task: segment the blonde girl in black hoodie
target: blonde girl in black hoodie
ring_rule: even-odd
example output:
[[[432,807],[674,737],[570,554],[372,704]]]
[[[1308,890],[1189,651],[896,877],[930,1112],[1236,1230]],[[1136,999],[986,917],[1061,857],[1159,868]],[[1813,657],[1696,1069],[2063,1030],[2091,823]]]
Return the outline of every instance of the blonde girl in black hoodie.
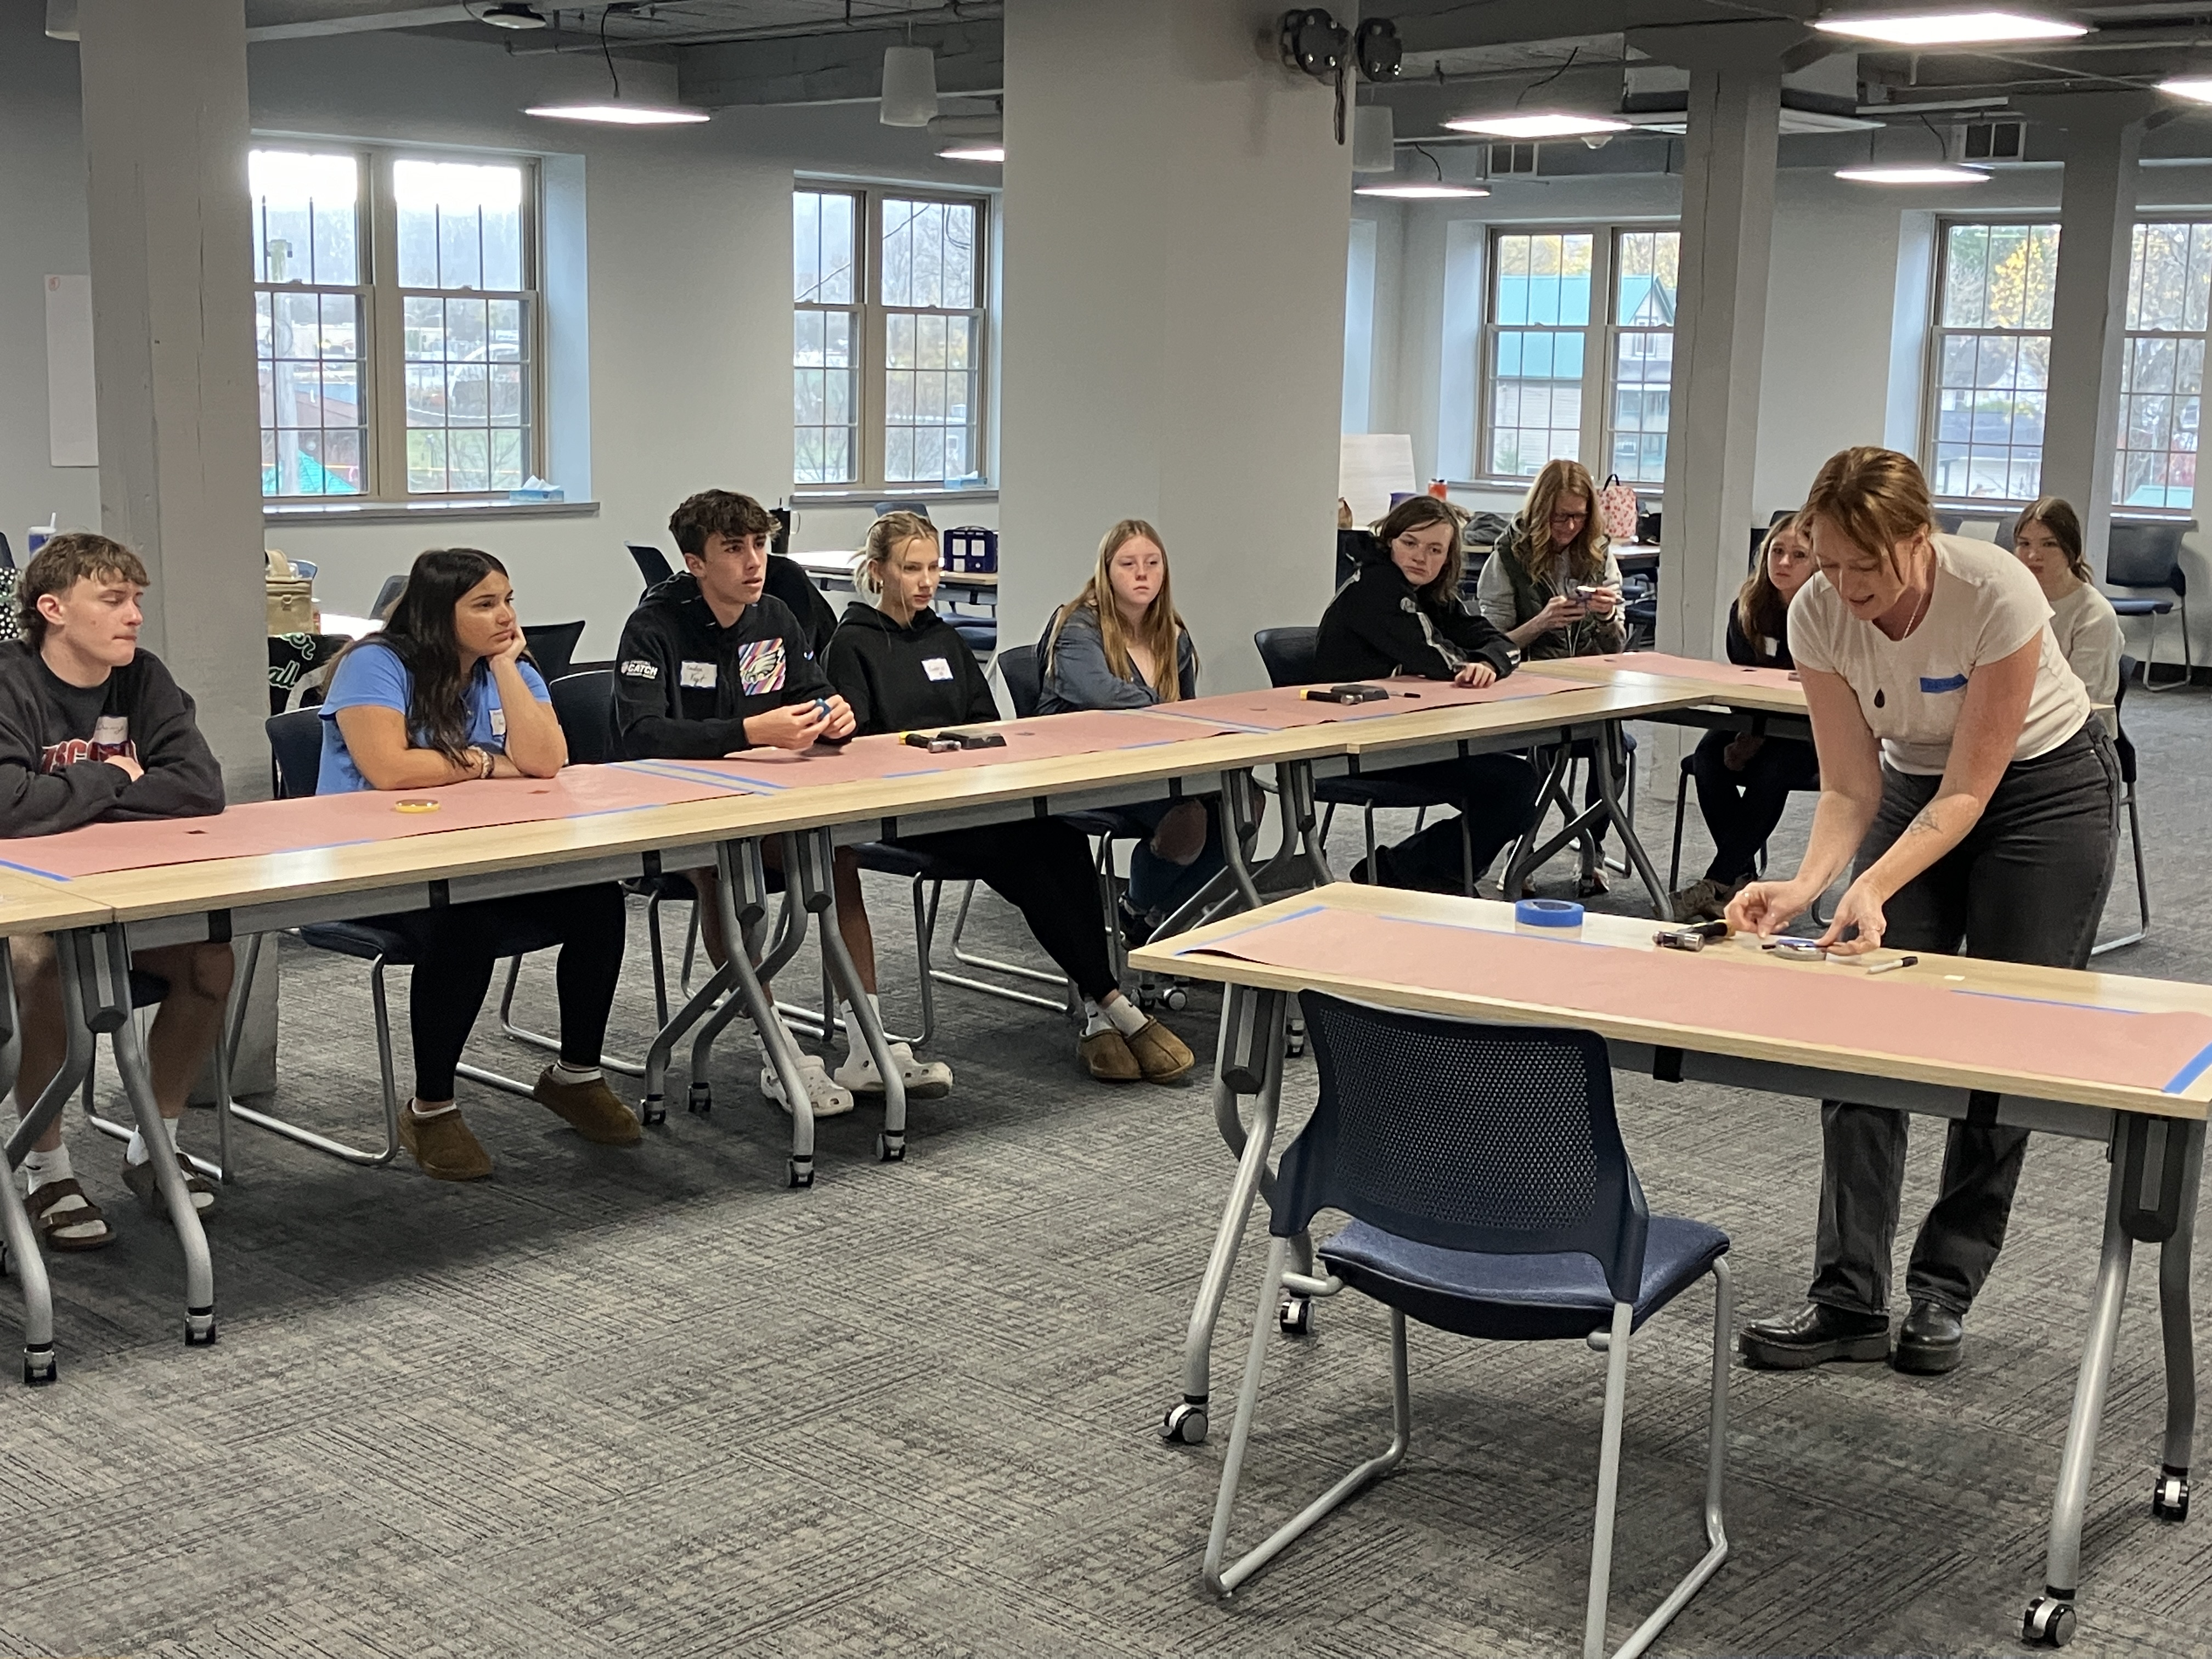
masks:
[[[1195,1057],[1180,1038],[1122,996],[1110,967],[1097,882],[1085,836],[1060,819],[1029,819],[901,838],[898,843],[983,872],[983,880],[1021,911],[1040,945],[1076,985],[1083,999],[1086,1025],[1078,1046],[1091,1075],[1104,1081],[1175,1081],[1191,1071]],[[824,656],[829,678],[849,706],[861,735],[995,720],[999,713],[982,672],[960,635],[930,608],[941,572],[937,533],[926,519],[902,511],[884,515],[872,526],[856,570],[856,586],[871,598],[852,602]]]

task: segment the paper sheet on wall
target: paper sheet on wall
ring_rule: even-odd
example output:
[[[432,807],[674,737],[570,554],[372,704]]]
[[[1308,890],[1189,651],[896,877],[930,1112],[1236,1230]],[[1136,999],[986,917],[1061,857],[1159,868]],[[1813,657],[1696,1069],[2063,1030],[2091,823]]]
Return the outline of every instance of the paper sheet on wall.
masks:
[[[51,465],[56,467],[98,465],[91,296],[88,275],[47,275],[45,285]]]
[[[1410,435],[1403,434],[1345,434],[1340,437],[1340,496],[1349,504],[1356,524],[1368,526],[1388,514],[1392,492],[1412,493],[1417,490]]]

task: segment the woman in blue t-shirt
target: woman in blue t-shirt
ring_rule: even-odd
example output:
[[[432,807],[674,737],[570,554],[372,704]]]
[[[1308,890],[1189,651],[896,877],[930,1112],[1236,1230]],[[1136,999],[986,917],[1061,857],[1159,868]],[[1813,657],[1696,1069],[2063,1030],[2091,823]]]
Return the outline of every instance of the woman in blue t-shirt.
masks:
[[[496,559],[476,550],[448,549],[422,553],[382,633],[360,640],[340,657],[321,709],[324,739],[317,793],[430,789],[497,777],[552,777],[567,761],[567,744],[543,679],[527,659],[507,572]],[[453,1181],[489,1176],[492,1161],[459,1116],[454,1100],[454,1070],[485,997],[498,956],[558,944],[561,1060],[541,1074],[532,1096],[595,1143],[627,1146],[641,1139],[637,1120],[603,1080],[599,1060],[624,950],[624,902],[616,884],[603,884],[374,918],[373,925],[403,935],[415,959],[409,996],[416,1092],[400,1120],[399,1139],[428,1175]]]

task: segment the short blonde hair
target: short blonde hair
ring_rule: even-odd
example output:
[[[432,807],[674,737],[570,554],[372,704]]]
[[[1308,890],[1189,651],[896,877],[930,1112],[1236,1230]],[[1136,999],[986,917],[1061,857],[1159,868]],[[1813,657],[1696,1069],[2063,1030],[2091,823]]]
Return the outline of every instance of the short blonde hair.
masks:
[[[899,550],[912,539],[924,538],[934,544],[939,539],[937,529],[926,517],[910,511],[898,510],[884,514],[872,523],[856,560],[854,577],[856,589],[872,596],[879,596],[883,591],[883,572]]]
[[[1909,457],[1893,450],[1862,445],[1836,453],[1820,470],[1799,513],[1798,522],[1811,536],[1825,526],[1894,571],[1896,544],[1935,530],[1932,495],[1919,465]]]

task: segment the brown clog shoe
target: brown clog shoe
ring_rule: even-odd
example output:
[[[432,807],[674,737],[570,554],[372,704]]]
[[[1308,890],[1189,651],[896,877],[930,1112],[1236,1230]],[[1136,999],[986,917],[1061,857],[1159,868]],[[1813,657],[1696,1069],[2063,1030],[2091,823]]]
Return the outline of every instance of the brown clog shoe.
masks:
[[[493,1161],[455,1109],[426,1119],[416,1117],[411,1103],[400,1112],[399,1140],[425,1174],[440,1180],[460,1182],[487,1178],[493,1171]]]
[[[1174,1083],[1188,1074],[1195,1065],[1195,1055],[1179,1036],[1156,1018],[1149,1018],[1140,1030],[1127,1039],[1127,1047],[1135,1059],[1145,1080],[1157,1084]]]
[[[624,1146],[638,1144],[642,1136],[639,1120],[601,1078],[580,1084],[566,1084],[557,1080],[550,1066],[541,1074],[532,1090],[532,1097],[565,1121],[586,1139],[598,1145]]]
[[[1140,1080],[1146,1074],[1127,1042],[1118,1030],[1109,1025],[1101,1030],[1081,1037],[1079,1045],[1079,1054],[1093,1079],[1109,1083],[1130,1083]]]

